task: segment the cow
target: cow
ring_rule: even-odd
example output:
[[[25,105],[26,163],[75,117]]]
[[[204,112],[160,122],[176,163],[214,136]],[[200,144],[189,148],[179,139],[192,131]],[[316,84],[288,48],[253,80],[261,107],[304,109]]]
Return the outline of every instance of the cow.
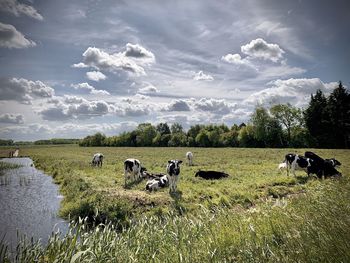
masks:
[[[192,152],[187,152],[186,154],[186,158],[188,161],[188,165],[191,166],[193,165],[193,156]]]
[[[311,165],[310,160],[310,159],[300,155],[290,153],[285,156],[285,161],[287,168],[287,174],[289,177],[289,169],[291,170],[294,176],[296,176],[295,171],[298,170],[302,170],[306,172],[308,172],[307,169],[307,167]]]
[[[200,177],[207,180],[212,179],[219,179],[224,178],[230,176],[226,173],[215,171],[203,171],[199,170],[201,171],[196,172],[195,177]]]
[[[141,178],[141,164],[139,160],[133,158],[129,158],[124,161],[124,170],[125,186],[126,188],[126,185],[127,179],[131,179],[133,182]]]
[[[307,169],[308,176],[310,174],[316,174],[318,178],[322,178],[324,177],[326,178],[330,176],[335,176],[339,177],[343,175],[340,172],[335,169],[335,166],[339,163],[341,163],[339,161],[335,162],[336,160],[329,159],[325,160],[316,154],[312,152],[307,151],[304,156],[311,160],[311,164]]]
[[[91,163],[92,166],[102,167],[104,155],[101,153],[95,153],[93,157]]]
[[[325,162],[329,162],[334,168],[338,168],[340,165],[341,167],[341,163],[337,160],[334,158],[330,158],[332,159],[325,159]]]
[[[177,183],[179,179],[180,171],[180,164],[183,162],[180,160],[169,160],[166,168],[168,181],[169,181],[169,187],[170,185],[169,191],[170,193],[175,192],[177,187]]]
[[[9,156],[10,158],[14,157],[18,157],[19,153],[19,148],[15,149],[17,150],[13,150],[9,152]]]
[[[146,186],[146,190],[150,191],[155,191],[161,188],[167,187],[169,185],[169,181],[167,175],[163,175],[162,177],[154,178],[147,181]]]

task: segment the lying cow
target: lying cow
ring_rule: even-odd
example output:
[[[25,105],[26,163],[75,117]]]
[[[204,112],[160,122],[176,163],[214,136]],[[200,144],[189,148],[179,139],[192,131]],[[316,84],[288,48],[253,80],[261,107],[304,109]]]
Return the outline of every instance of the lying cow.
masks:
[[[167,175],[163,175],[163,176],[158,178],[154,178],[150,180],[147,181],[146,186],[146,190],[150,191],[155,191],[161,188],[167,187],[169,185],[169,181]]]
[[[188,165],[191,166],[193,165],[193,156],[192,152],[187,152],[186,154],[186,158],[188,161]]]
[[[316,154],[312,152],[307,151],[304,156],[311,160],[311,164],[308,168],[307,166],[307,171],[308,175],[311,174],[316,174],[318,178],[323,178],[323,176],[326,178],[330,176],[342,176],[342,174],[334,168],[340,163],[340,162],[333,158],[334,159],[327,159],[325,160]]]
[[[202,177],[202,178],[207,180],[212,179],[218,179],[228,177],[229,175],[225,173],[216,171],[203,171],[199,170],[201,171],[196,172],[195,177]]]
[[[131,180],[130,179],[133,181],[131,182],[133,182],[141,178],[141,164],[139,160],[131,158],[124,160],[124,169],[125,185],[126,187],[127,179]]]
[[[332,158],[330,159],[325,159],[325,162],[329,162],[334,168],[336,168],[342,165],[341,164],[338,160],[334,159],[336,158]]]
[[[183,162],[180,160],[169,160],[167,166],[166,170],[167,172],[167,177],[169,182],[170,190],[169,188],[170,193],[173,192],[175,192],[177,187],[177,183],[179,179],[180,171],[180,164]]]
[[[103,158],[104,158],[103,154],[99,153],[95,153],[93,157],[91,163],[92,166],[102,167],[103,162]]]

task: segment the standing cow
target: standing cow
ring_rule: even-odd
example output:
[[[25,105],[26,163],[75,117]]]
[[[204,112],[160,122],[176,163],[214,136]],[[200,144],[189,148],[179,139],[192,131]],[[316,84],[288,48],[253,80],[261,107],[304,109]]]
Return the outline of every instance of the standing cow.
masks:
[[[92,166],[102,167],[104,155],[101,153],[95,153],[93,157],[91,163]]]
[[[186,158],[188,162],[188,165],[191,166],[193,165],[193,156],[192,152],[187,152],[186,154]]]
[[[125,182],[125,186],[126,188],[127,180],[128,179],[133,181],[131,182],[134,182],[139,179],[141,178],[141,169],[142,169],[140,161],[136,159],[131,158],[124,160],[124,172]]]
[[[289,169],[291,170],[294,176],[296,176],[295,171],[298,170],[303,170],[306,172],[308,172],[308,167],[312,165],[311,164],[312,160],[303,156],[295,154],[290,154],[292,153],[285,155],[285,161],[287,168],[287,175],[289,175]]]
[[[180,171],[180,164],[183,162],[180,160],[169,160],[167,166],[166,171],[167,169],[167,175],[169,183],[169,191],[170,193],[175,192],[177,187],[177,183],[179,179]]]

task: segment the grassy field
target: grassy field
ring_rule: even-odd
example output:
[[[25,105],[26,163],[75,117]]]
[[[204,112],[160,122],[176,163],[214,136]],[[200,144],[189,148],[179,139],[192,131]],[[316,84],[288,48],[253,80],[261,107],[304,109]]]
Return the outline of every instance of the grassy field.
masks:
[[[334,157],[342,163],[341,170],[344,176],[338,180],[329,180],[308,179],[304,172],[297,172],[297,177],[289,176],[277,170],[277,166],[288,152],[304,153],[304,149],[256,149],[222,148],[213,149],[195,148],[82,148],[75,146],[39,146],[20,149],[20,154],[32,157],[37,167],[53,177],[60,186],[64,198],[60,212],[62,216],[74,218],[89,216],[99,222],[112,221],[115,225],[91,230],[89,234],[83,234],[73,231],[62,240],[54,235],[46,248],[23,243],[18,255],[24,263],[33,261],[52,262],[56,259],[89,262],[275,262],[350,262],[350,236],[347,231],[350,226],[350,163],[349,150],[313,150],[321,156],[329,158]],[[144,191],[145,181],[133,185],[128,189],[124,189],[123,162],[128,157],[138,158],[150,172],[164,172],[167,161],[175,158],[184,160],[185,153],[189,150],[194,154],[194,166],[182,165],[177,195],[171,197],[166,188],[152,194]],[[223,171],[231,175],[219,181],[207,181],[193,176],[198,169]],[[93,168],[88,164],[95,152],[101,152],[106,156],[103,168]]]

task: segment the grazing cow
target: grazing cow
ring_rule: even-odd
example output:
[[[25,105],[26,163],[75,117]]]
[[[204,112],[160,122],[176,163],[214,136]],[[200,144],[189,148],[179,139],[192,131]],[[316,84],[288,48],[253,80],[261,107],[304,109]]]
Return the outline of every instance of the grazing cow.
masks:
[[[91,163],[92,166],[102,167],[103,162],[103,158],[104,158],[103,154],[99,153],[95,153],[93,157]]]
[[[202,178],[207,180],[212,179],[218,179],[226,177],[230,176],[229,175],[225,173],[216,171],[203,171],[199,170],[195,175],[195,177],[202,177]]]
[[[124,168],[125,186],[126,186],[127,179],[132,179],[133,182],[141,178],[141,164],[139,160],[131,158],[124,160]]]
[[[167,175],[169,183],[170,188],[169,190],[170,192],[174,192],[176,191],[177,183],[178,179],[179,181],[180,168],[180,164],[183,162],[180,160],[169,160],[167,166],[166,171],[167,169]]]
[[[163,175],[162,177],[154,178],[147,181],[146,186],[146,190],[150,191],[155,191],[161,188],[167,187],[169,185],[169,181],[168,180],[167,175]]]
[[[337,160],[337,163],[332,159],[325,160],[316,154],[312,152],[305,152],[305,156],[309,159],[312,160],[311,164],[307,169],[308,176],[310,174],[316,174],[318,178],[323,178],[323,176],[326,178],[330,176],[343,176],[340,172],[335,169],[335,166],[339,163]]]
[[[186,154],[186,158],[188,161],[188,165],[191,166],[193,165],[193,156],[192,152],[187,152]]]
[[[291,170],[294,176],[296,176],[295,173],[296,170],[303,170],[308,173],[307,168],[311,165],[310,163],[310,159],[300,155],[290,153],[285,156],[285,162],[287,165],[287,175],[289,175],[289,169]]]

